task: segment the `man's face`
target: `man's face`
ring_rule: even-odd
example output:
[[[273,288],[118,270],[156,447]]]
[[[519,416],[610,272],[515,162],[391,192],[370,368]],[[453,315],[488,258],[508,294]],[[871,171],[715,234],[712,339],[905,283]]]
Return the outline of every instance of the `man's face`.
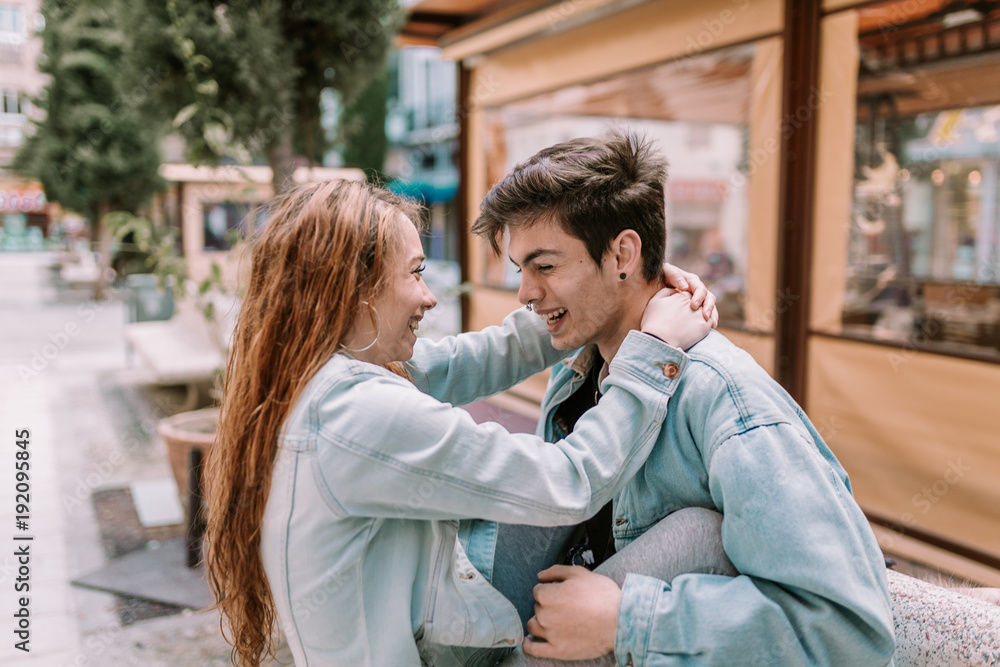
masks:
[[[517,299],[523,304],[531,303],[535,313],[542,317],[555,349],[572,350],[593,343],[599,344],[614,339],[621,325],[620,308],[614,286],[618,278],[607,260],[599,267],[593,260],[582,241],[570,235],[555,223],[542,222],[510,230],[509,256],[522,275]]]

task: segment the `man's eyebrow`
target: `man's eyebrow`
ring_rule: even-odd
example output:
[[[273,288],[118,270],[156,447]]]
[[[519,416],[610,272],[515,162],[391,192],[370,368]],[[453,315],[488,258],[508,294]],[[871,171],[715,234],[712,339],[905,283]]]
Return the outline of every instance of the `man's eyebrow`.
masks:
[[[523,259],[523,264],[528,264],[535,260],[540,256],[549,254],[558,256],[562,253],[558,250],[552,249],[540,248],[532,251]],[[512,257],[509,257],[510,261],[516,266],[521,267]]]

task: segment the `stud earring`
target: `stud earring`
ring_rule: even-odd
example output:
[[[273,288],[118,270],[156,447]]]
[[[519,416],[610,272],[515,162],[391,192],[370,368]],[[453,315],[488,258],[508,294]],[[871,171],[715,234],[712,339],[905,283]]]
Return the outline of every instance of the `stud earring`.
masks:
[[[626,273],[622,272],[624,273],[621,273],[619,277],[620,277],[621,280],[625,280],[626,278]]]

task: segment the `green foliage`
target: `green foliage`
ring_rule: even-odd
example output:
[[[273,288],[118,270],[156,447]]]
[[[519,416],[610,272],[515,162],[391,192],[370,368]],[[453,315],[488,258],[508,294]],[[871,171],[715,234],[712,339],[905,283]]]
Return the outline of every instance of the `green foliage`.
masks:
[[[227,158],[238,162],[266,159],[274,166],[286,147],[285,161],[291,160],[292,145],[312,161],[318,161],[328,147],[320,127],[320,92],[330,86],[349,102],[384,68],[386,54],[404,17],[397,0],[264,0],[132,0],[124,14],[131,35],[129,60],[135,77],[152,67],[163,71],[163,83],[145,106],[148,113],[170,121],[186,141],[192,162],[217,164]]]
[[[154,273],[161,288],[171,287],[176,298],[180,298],[184,295],[183,286],[188,277],[187,261],[177,253],[177,240],[174,229],[166,224],[157,224],[148,218],[123,211],[109,213],[106,219],[111,236],[117,243],[119,250],[120,267],[123,273]]]
[[[95,220],[100,210],[137,210],[160,187],[158,146],[161,136],[155,125],[139,118],[123,93],[121,74],[125,37],[116,20],[115,5],[84,0],[42,0],[41,9],[46,21],[39,69],[52,78],[35,103],[46,113],[16,156],[13,167],[18,172],[40,180],[48,198]]]
[[[383,169],[387,146],[385,131],[386,108],[389,82],[385,72],[376,79],[359,94],[354,102],[345,106],[342,111],[338,128],[340,139],[344,144],[343,157],[345,166],[356,167],[363,169],[371,182],[381,182],[385,180]]]
[[[127,256],[130,264],[124,267],[126,273],[151,273],[155,275],[160,289],[171,289],[174,298],[179,300],[188,296],[186,287],[190,277],[187,262],[178,252],[178,244],[174,229],[168,225],[155,222],[147,217],[133,215],[126,212],[113,212],[106,217],[109,230],[119,247],[119,257]],[[211,298],[213,294],[229,295],[231,291],[225,283],[219,263],[213,260],[210,265],[210,275],[198,284],[193,296],[198,307],[207,321],[214,321],[216,316],[214,303]],[[236,233],[230,239],[234,246],[243,241],[237,230],[229,230]]]

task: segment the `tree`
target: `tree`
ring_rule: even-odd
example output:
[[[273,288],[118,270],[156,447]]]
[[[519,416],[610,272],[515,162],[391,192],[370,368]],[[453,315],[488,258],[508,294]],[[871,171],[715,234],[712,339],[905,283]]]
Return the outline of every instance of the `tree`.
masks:
[[[387,53],[404,17],[397,0],[186,0],[133,0],[125,16],[132,37],[130,59],[138,73],[149,67],[163,67],[166,76],[146,107],[150,113],[168,117],[186,141],[191,162],[217,164],[227,160],[243,163],[262,158],[272,167],[275,193],[289,188],[297,154],[316,164],[329,144],[320,124],[320,94],[325,87],[335,89],[343,103],[349,104],[360,91],[383,71]]]
[[[111,260],[106,218],[111,211],[137,211],[163,183],[158,175],[160,160],[158,148],[161,135],[153,124],[139,120],[121,90],[121,75],[125,38],[115,20],[114,5],[90,0],[43,0],[40,8],[46,20],[39,69],[52,78],[35,103],[46,113],[15,158],[13,169],[20,173],[40,180],[49,199],[90,219],[92,239],[99,245],[101,275],[95,288],[95,298],[102,298],[106,287],[104,276]]]
[[[383,172],[387,143],[385,132],[386,111],[389,82],[387,73],[383,72],[380,76],[369,84],[356,98],[353,102],[342,109],[339,119],[338,137],[343,146],[342,156],[345,166],[361,168],[365,171],[369,181],[375,183],[380,183],[385,180]]]

